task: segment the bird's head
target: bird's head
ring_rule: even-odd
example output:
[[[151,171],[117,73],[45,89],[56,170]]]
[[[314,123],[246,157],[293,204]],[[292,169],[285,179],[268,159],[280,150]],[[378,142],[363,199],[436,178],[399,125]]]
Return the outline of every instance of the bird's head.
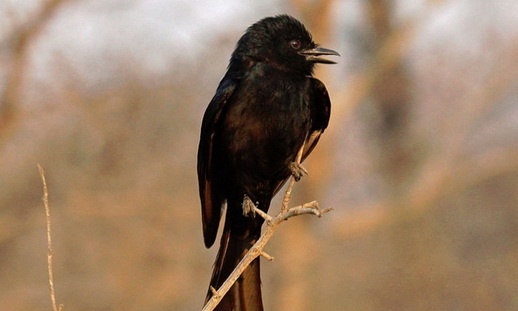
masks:
[[[250,60],[253,62],[264,62],[286,71],[298,72],[307,75],[312,74],[315,63],[334,64],[337,62],[323,57],[333,55],[340,56],[338,52],[321,47],[314,43],[310,34],[306,29],[304,25],[296,19],[287,15],[280,15],[278,16],[265,18],[250,26],[238,42],[231,61],[243,61]]]

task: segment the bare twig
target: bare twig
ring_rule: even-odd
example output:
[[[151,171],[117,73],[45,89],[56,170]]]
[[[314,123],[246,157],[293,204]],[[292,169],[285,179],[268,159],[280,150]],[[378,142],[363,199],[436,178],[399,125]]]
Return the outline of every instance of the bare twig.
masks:
[[[287,208],[291,197],[291,192],[296,179],[292,176],[290,180],[283,199],[280,212],[274,217],[272,217],[257,208],[256,213],[265,219],[266,227],[262,234],[255,244],[254,244],[225,281],[217,290],[212,287],[210,289],[213,295],[203,308],[202,311],[210,311],[214,309],[243,272],[257,257],[262,256],[271,262],[274,258],[263,251],[264,248],[280,224],[292,217],[305,214],[311,214],[320,217],[324,214],[332,210],[332,208],[320,209],[316,201],[309,202],[292,208]],[[295,161],[300,164],[304,146],[302,146]]]
[[[273,235],[280,223],[292,217],[305,214],[312,214],[320,217],[324,214],[332,210],[333,208],[319,209],[317,201],[313,201],[308,203],[287,209],[286,211],[282,211],[273,218],[268,216],[266,227],[261,236],[239,263],[234,270],[218,290],[211,288],[213,295],[201,311],[210,311],[214,309],[223,297],[229,290],[243,272],[257,257],[262,256],[271,261],[273,257],[265,253],[263,249]]]
[[[54,285],[53,278],[53,253],[52,249],[51,226],[50,207],[48,201],[48,190],[44,171],[41,165],[39,164],[37,165],[42,182],[43,188],[43,195],[42,199],[44,204],[46,214],[47,246],[47,264],[49,285],[50,295],[53,311],[61,311],[64,305],[59,305],[58,309],[56,302]]]
[[[289,203],[291,199],[291,192],[294,185],[296,181],[294,177],[292,176],[286,189],[285,194],[283,198],[281,209],[281,212],[287,211]],[[305,142],[304,142],[298,152],[295,161],[295,163],[300,164],[302,161],[302,157],[305,146]]]

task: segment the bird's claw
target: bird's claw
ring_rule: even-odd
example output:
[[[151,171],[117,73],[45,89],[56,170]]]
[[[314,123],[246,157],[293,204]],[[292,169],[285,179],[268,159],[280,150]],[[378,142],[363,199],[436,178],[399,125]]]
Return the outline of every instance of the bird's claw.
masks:
[[[304,175],[308,175],[309,173],[301,164],[296,162],[292,162],[289,167],[293,177],[294,177],[295,181],[299,181]]]
[[[242,204],[243,214],[244,216],[249,217],[255,218],[256,210],[256,204],[254,204],[250,198],[245,193]]]

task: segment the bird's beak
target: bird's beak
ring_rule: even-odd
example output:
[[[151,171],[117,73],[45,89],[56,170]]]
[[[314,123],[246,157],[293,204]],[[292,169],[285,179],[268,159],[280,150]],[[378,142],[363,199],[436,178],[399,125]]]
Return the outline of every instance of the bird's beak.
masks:
[[[332,64],[336,64],[337,62],[335,61],[320,57],[320,56],[325,55],[330,55],[339,56],[341,55],[337,52],[333,50],[317,46],[311,49],[308,49],[298,52],[302,55],[306,57],[306,60],[312,62],[317,63]]]

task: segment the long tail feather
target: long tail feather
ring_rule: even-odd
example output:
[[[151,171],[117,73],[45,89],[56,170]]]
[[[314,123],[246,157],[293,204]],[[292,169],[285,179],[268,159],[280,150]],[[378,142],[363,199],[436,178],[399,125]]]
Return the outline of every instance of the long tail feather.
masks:
[[[261,221],[243,216],[239,221],[239,225],[233,225],[237,220],[226,220],[217,257],[215,262],[210,284],[213,288],[218,289],[227,278],[247,252],[259,237]],[[260,260],[258,257],[247,267],[240,277],[214,310],[218,311],[262,311],[263,307],[261,293],[260,270]],[[206,299],[207,302],[212,296],[212,292],[209,287]],[[249,224],[244,226],[243,222]]]

